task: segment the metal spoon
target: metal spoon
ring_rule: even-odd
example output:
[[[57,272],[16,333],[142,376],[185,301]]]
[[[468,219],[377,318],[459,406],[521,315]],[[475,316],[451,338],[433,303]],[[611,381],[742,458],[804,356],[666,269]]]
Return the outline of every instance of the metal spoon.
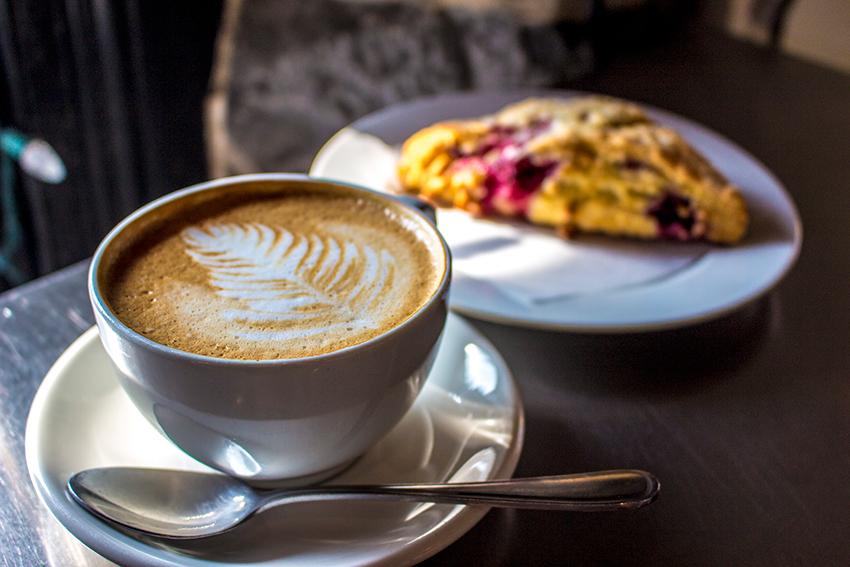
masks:
[[[606,511],[637,508],[653,502],[660,488],[659,481],[649,473],[637,470],[616,470],[567,475],[468,483],[367,485],[357,486],[317,486],[305,488],[264,491],[255,489],[234,478],[222,475],[145,468],[97,468],[76,473],[68,481],[69,492],[79,504],[97,516],[137,531],[169,539],[188,539],[208,537],[230,530],[256,513],[279,505],[306,501],[339,500],[393,500],[493,506],[497,507],[577,511]]]

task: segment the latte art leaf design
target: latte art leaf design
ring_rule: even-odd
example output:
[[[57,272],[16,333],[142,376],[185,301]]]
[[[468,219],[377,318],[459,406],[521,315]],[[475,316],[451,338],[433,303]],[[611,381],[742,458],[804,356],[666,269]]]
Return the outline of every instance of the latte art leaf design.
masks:
[[[226,310],[221,316],[228,321],[242,323],[238,336],[259,340],[288,339],[345,329],[375,329],[380,324],[375,307],[382,294],[392,287],[395,259],[391,253],[336,234],[295,234],[281,227],[273,227],[258,223],[233,224],[229,223],[187,228],[181,235],[188,247],[186,253],[209,272],[209,281],[220,297],[239,300],[245,308]]]

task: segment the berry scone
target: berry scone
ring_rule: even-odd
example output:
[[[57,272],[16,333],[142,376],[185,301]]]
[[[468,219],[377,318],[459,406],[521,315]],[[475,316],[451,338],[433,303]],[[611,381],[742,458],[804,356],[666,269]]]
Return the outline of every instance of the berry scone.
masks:
[[[748,211],[740,193],[711,164],[674,131],[653,122],[638,106],[602,96],[571,99],[529,99],[509,106],[494,115],[472,120],[441,122],[414,133],[403,145],[398,171],[403,189],[441,205],[458,207],[477,215],[521,218],[538,225],[551,226],[566,236],[578,231],[651,239],[700,240],[726,244],[736,244],[747,231]]]

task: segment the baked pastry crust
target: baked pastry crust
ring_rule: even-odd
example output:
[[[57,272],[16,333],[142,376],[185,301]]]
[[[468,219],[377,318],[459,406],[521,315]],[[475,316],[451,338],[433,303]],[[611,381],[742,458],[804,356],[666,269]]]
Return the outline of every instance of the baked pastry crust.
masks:
[[[478,215],[523,218],[535,224],[554,227],[567,236],[578,231],[651,239],[702,240],[727,244],[737,243],[745,234],[749,220],[746,205],[737,188],[729,183],[711,164],[674,131],[653,122],[637,105],[605,97],[585,97],[573,99],[529,99],[509,106],[493,115],[473,120],[441,122],[414,133],[403,145],[398,171],[403,190],[429,199],[440,205],[458,207]]]

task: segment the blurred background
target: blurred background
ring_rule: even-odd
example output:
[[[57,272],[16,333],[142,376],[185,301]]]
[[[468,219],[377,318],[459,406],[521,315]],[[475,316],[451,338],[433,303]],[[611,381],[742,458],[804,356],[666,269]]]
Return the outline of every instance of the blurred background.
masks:
[[[395,102],[440,92],[532,86],[586,89],[665,106],[705,122],[747,146],[747,121],[758,121],[758,101],[783,100],[771,90],[770,78],[778,67],[795,78],[800,89],[811,88],[810,104],[819,104],[819,85],[806,85],[808,68],[829,68],[835,77],[850,74],[850,3],[846,0],[329,0],[210,0],[202,2],[143,2],[139,0],[0,0],[0,126],[4,153],[0,207],[3,234],[0,246],[0,290],[88,257],[111,226],[141,204],[170,191],[212,177],[250,171],[306,170],[314,153],[329,136],[354,119]],[[67,174],[60,183],[48,183],[22,170],[20,155],[31,138],[48,141],[64,163]],[[712,105],[734,106],[727,124],[713,120]]]

